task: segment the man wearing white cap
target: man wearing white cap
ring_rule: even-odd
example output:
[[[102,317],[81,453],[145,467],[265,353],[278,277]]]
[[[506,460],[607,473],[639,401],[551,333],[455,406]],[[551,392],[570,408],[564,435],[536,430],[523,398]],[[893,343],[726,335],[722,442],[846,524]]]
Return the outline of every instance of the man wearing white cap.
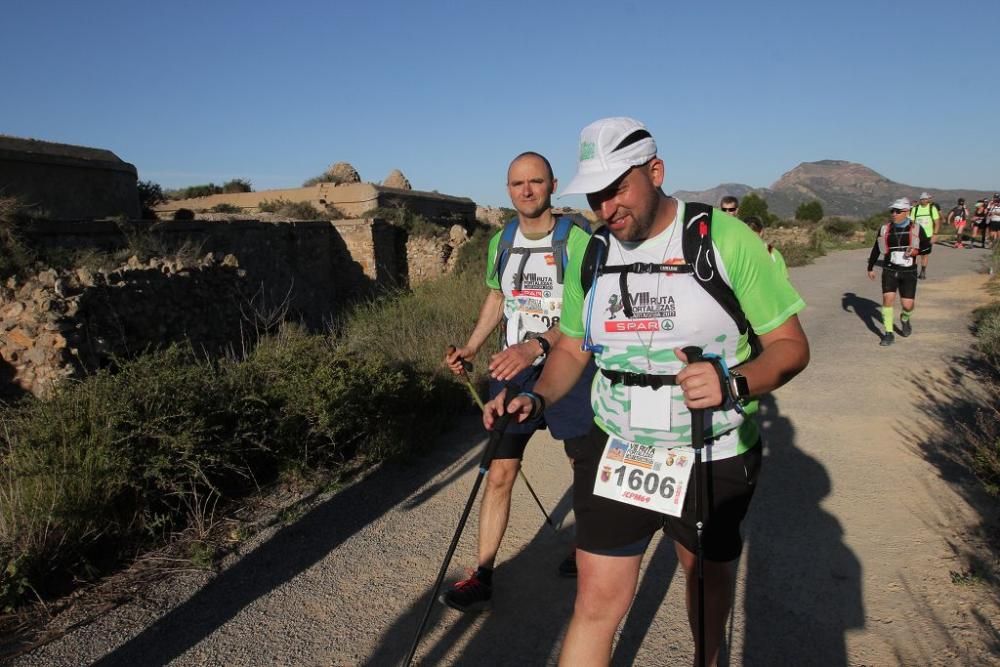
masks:
[[[880,255],[883,257],[882,286],[882,307],[884,331],[880,344],[884,347],[894,344],[894,305],[895,295],[898,289],[902,308],[900,328],[900,335],[907,338],[912,332],[911,316],[915,305],[915,296],[917,281],[917,258],[923,250],[930,247],[931,241],[924,228],[910,219],[911,205],[909,199],[901,198],[892,202],[890,210],[891,220],[880,227],[868,260],[867,274],[871,281],[875,279],[874,267]]]
[[[941,224],[941,217],[939,207],[932,201],[933,196],[925,191],[921,193],[918,205],[912,208],[909,217],[923,229],[930,242],[926,248],[922,251],[919,259],[920,265],[919,279],[925,279],[930,254]]]
[[[563,397],[592,357],[600,369],[591,391],[595,425],[574,463],[574,512],[576,516],[579,578],[574,613],[562,648],[560,665],[608,664],[617,627],[632,603],[643,553],[656,532],[662,528],[672,539],[687,579],[688,616],[694,636],[698,637],[699,600],[696,570],[698,544],[703,548],[705,651],[695,658],[715,666],[731,602],[736,561],[743,547],[739,527],[749,505],[762,460],[755,398],[782,385],[807,366],[810,348],[796,315],[805,305],[787,279],[782,276],[753,232],[738,219],[703,204],[687,203],[663,194],[665,169],[649,130],[631,118],[606,118],[587,126],[581,133],[578,172],[565,192],[586,194],[590,206],[607,224],[607,233],[596,231],[582,260],[574,259],[568,268],[560,327],[562,333],[534,390],[511,400],[510,410],[522,421]],[[689,494],[687,479],[694,481],[691,410],[704,410],[706,439],[701,473],[708,483]],[[484,420],[489,428],[504,408],[501,396],[486,407]],[[696,494],[705,501],[704,522],[696,527]],[[688,360],[693,347],[703,348],[705,361]],[[752,357],[753,331],[759,337],[760,353]],[[688,244],[700,244],[696,259],[689,258]]]

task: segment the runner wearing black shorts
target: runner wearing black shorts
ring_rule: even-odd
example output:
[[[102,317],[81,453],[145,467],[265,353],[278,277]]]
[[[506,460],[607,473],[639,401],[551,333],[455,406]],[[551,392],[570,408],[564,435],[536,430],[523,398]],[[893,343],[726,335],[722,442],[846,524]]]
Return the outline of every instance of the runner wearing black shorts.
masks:
[[[558,327],[563,290],[561,264],[566,256],[571,259],[584,250],[590,235],[570,220],[554,216],[550,202],[557,183],[547,158],[530,151],[517,156],[508,167],[507,191],[519,216],[491,238],[486,259],[486,284],[489,290],[480,311],[479,318],[465,345],[449,351],[444,361],[456,375],[464,372],[464,364],[472,359],[498,328],[502,335],[501,350],[489,360],[491,398],[500,393],[507,382],[531,391],[540,375],[550,349],[561,337]],[[440,597],[445,604],[462,612],[476,612],[491,608],[494,566],[508,522],[512,491],[527,443],[536,431],[548,428],[554,438],[563,440],[568,453],[589,431],[593,418],[589,404],[589,382],[595,372],[592,365],[561,404],[553,406],[528,423],[514,424],[507,428],[489,467],[480,511],[477,568],[471,576],[454,584]],[[559,575],[576,576],[575,550],[559,565]]]
[[[734,589],[735,561],[742,548],[739,526],[752,497],[761,463],[760,429],[753,417],[758,395],[773,391],[808,364],[808,343],[796,316],[805,304],[772,260],[756,234],[738,219],[710,206],[686,203],[663,193],[665,169],[649,130],[631,118],[607,118],[591,124],[581,132],[578,173],[564,192],[586,194],[592,210],[607,223],[607,233],[596,231],[582,260],[571,260],[566,276],[559,338],[534,389],[511,400],[510,409],[519,421],[528,420],[564,398],[590,363],[596,362],[599,371],[590,389],[595,424],[574,461],[574,509],[577,530],[579,575],[574,613],[561,650],[560,665],[608,663],[617,628],[632,603],[644,550],[659,529],[672,538],[688,585],[687,606],[693,637],[699,634],[698,560],[694,508],[697,493],[706,499],[703,565],[705,650],[694,657],[716,665]],[[757,333],[763,350],[751,360],[748,330],[737,325],[735,315],[725,309],[686,262],[683,247],[701,227],[713,249],[712,272],[702,266],[699,275],[726,275],[740,312]],[[703,448],[704,488],[699,488],[692,438],[692,410],[704,410],[711,421]],[[483,419],[489,429],[505,407],[501,396],[486,406]],[[700,347],[713,361],[691,361],[679,347]]]
[[[922,226],[910,219],[911,205],[907,198],[899,198],[892,203],[890,209],[890,220],[881,226],[868,259],[867,274],[872,281],[876,278],[874,268],[878,260],[882,257],[882,310],[884,331],[879,345],[887,347],[894,343],[894,304],[896,292],[899,292],[902,309],[899,332],[903,338],[912,334],[912,313],[915,307],[915,295],[918,278],[917,259],[925,249],[931,247],[931,239]]]

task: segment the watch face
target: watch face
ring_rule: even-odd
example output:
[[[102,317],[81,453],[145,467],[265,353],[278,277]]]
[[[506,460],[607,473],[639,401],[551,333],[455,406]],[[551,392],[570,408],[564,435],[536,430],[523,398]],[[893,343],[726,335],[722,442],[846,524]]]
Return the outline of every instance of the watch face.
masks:
[[[733,375],[735,382],[738,395],[738,398],[743,399],[749,396],[749,388],[747,379],[740,374],[733,373]]]

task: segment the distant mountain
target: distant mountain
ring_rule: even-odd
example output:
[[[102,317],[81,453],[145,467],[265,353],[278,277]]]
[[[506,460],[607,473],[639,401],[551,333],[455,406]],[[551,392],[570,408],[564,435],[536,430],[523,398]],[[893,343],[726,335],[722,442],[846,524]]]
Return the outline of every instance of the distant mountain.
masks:
[[[816,200],[820,201],[826,215],[864,217],[885,209],[892,200],[904,196],[914,199],[923,191],[929,192],[944,211],[951,208],[959,197],[964,197],[969,205],[986,192],[966,189],[950,190],[909,185],[892,181],[864,165],[840,160],[823,160],[815,162],[804,162],[785,174],[768,188],[755,188],[742,184],[725,184],[703,191],[678,191],[673,193],[681,199],[699,201],[717,205],[723,195],[733,195],[742,198],[751,191],[767,200],[770,211],[782,217],[791,217],[801,203]]]

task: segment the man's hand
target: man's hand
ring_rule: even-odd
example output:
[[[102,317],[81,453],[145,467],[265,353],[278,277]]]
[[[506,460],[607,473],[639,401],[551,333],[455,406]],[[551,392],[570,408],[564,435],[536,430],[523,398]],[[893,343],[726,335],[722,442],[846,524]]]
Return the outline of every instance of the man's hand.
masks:
[[[507,381],[513,378],[523,370],[531,365],[541,354],[541,348],[537,341],[530,339],[509,347],[493,356],[490,361],[489,368],[490,373],[496,380]]]
[[[685,366],[677,376],[677,382],[683,392],[686,406],[690,409],[706,409],[722,405],[724,395],[719,376],[712,364],[708,362],[696,362]],[[688,364],[688,359],[681,348],[675,348],[674,352],[680,361]]]
[[[483,413],[483,421],[484,425],[487,430],[492,430],[495,423],[505,412],[506,389],[503,389],[495,398],[486,403]],[[529,417],[533,407],[533,402],[528,396],[518,396],[511,400],[508,407],[513,419],[518,422],[523,422]]]
[[[867,273],[868,278],[873,281],[876,279],[876,274],[874,270],[868,270]]]
[[[467,346],[455,349],[453,346],[449,346],[444,359],[444,363],[456,376],[460,376],[465,371],[463,361],[470,361],[475,355],[477,351]]]

